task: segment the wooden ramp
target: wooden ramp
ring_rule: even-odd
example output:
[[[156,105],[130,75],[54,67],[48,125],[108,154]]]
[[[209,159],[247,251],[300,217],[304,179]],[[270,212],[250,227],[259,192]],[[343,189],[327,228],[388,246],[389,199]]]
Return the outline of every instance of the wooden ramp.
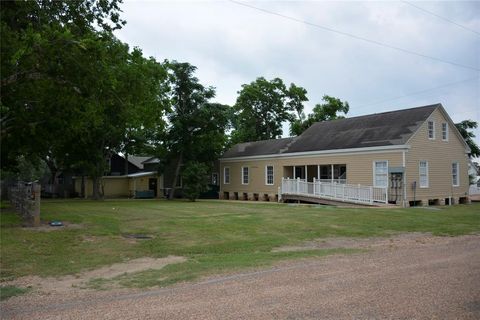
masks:
[[[346,205],[350,206],[355,205],[353,206],[368,207],[380,207],[393,206],[382,203],[378,203],[366,204],[358,203],[343,201],[337,201],[329,199],[323,199],[318,197],[314,197],[305,195],[283,194],[282,199],[283,202],[296,201],[307,203],[312,203],[325,205],[340,206],[346,206]]]
[[[358,205],[371,207],[388,206],[388,191],[386,187],[379,187],[356,185],[348,185],[348,184],[325,182],[314,179],[312,183],[304,180],[296,179],[289,179],[282,178],[282,183],[279,189],[279,197],[283,202],[292,201],[297,201],[313,203],[336,205],[346,205],[344,204]]]

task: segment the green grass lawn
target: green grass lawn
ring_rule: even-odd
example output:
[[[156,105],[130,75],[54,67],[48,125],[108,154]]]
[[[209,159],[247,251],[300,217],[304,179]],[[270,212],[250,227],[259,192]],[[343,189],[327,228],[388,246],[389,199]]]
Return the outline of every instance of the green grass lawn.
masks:
[[[275,247],[296,244],[317,238],[332,237],[367,237],[409,232],[430,232],[436,235],[460,235],[480,232],[480,204],[439,207],[435,210],[420,208],[399,209],[337,208],[322,206],[298,206],[282,204],[249,203],[230,201],[202,201],[196,202],[141,200],[91,201],[58,200],[54,201],[42,201],[41,217],[43,221],[61,220],[77,226],[49,232],[21,228],[19,217],[8,208],[1,209],[1,280],[9,279],[27,275],[54,276],[72,274],[110,264],[140,257],[164,257],[170,255],[185,256],[188,260],[180,264],[170,265],[163,269],[146,271],[132,275],[118,277],[117,281],[126,286],[138,286],[166,285],[180,281],[196,279],[203,275],[268,265],[280,260],[317,256],[350,251],[345,249],[323,250],[311,250],[295,252],[270,252]],[[146,234],[154,237],[149,240],[133,241],[122,236],[126,234]],[[103,280],[99,279],[95,282],[100,285]]]

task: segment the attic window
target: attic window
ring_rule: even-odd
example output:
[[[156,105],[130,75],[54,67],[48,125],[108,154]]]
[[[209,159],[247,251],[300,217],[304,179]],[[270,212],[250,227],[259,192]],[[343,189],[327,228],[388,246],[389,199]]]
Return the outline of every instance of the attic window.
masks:
[[[448,127],[447,123],[442,123],[442,140],[444,141],[448,141]]]
[[[435,130],[434,121],[428,121],[428,138],[433,140],[434,138],[435,140]]]

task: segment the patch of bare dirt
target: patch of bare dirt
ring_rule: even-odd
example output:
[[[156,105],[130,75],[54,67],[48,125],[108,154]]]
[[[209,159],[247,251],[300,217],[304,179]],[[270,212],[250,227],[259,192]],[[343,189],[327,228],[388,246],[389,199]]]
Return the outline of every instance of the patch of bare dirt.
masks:
[[[310,250],[325,249],[342,248],[365,249],[370,249],[390,247],[391,248],[410,246],[413,244],[423,244],[435,241],[438,241],[439,237],[435,237],[428,233],[407,233],[389,237],[363,238],[321,238],[310,241],[294,246],[285,246],[274,248],[271,252],[285,252]]]
[[[186,261],[186,258],[178,256],[169,256],[167,257],[158,259],[146,257],[132,260],[122,263],[118,263],[108,266],[74,275],[66,276],[58,278],[51,277],[43,278],[36,276],[30,276],[19,278],[4,284],[7,285],[13,285],[21,287],[31,287],[41,292],[47,293],[51,293],[55,292],[59,293],[63,292],[65,293],[76,290],[80,287],[84,287],[90,280],[98,278],[109,279],[125,274],[139,272],[151,269],[161,269],[167,265]]]

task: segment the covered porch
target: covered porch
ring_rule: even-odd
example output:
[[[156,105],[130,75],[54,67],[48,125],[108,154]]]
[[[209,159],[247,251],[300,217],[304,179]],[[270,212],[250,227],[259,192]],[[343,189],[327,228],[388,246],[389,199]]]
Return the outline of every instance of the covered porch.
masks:
[[[299,179],[306,182],[313,182],[314,180],[327,183],[334,183],[347,184],[347,164],[323,164],[321,165],[303,165],[283,166],[283,177],[289,179]]]

